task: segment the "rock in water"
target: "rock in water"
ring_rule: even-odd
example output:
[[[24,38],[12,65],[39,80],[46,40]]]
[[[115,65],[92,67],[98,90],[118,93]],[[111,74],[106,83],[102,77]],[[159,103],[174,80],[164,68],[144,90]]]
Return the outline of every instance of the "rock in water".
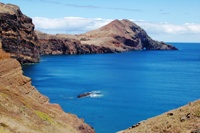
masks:
[[[89,96],[93,93],[90,92],[86,92],[88,93],[84,93],[77,96],[77,98],[81,98]]]
[[[94,98],[102,97],[104,95],[99,91],[93,91],[89,92],[83,93],[77,96],[77,98],[91,97]]]

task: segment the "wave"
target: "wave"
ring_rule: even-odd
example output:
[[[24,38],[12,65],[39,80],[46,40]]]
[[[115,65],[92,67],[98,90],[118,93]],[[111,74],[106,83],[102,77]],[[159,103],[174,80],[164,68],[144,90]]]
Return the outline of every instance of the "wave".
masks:
[[[90,93],[89,97],[94,98],[98,98],[103,96],[103,95],[101,91],[94,91],[90,92]]]

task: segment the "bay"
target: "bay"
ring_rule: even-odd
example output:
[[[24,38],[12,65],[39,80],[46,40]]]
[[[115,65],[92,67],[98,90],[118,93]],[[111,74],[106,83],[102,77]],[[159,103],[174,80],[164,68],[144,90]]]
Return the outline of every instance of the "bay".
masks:
[[[137,51],[114,54],[103,54],[81,55],[58,55],[52,56],[50,55],[41,57],[41,62],[37,64],[27,65],[23,66],[24,74],[32,79],[32,84],[43,94],[49,97],[51,103],[56,103],[60,104],[64,111],[72,113],[83,119],[95,129],[97,133],[112,133],[129,127],[138,122],[165,112],[172,109],[179,107],[200,98],[200,87],[199,83],[200,79],[200,43],[171,43],[179,49],[178,51]],[[94,92],[94,95],[84,98],[78,99],[77,96],[86,92]]]

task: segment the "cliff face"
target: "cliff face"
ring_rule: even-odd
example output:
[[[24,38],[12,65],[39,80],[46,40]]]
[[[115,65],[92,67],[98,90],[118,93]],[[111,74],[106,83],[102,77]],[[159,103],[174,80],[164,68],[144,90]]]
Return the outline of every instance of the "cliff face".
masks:
[[[22,75],[22,69],[20,64],[17,60],[9,58],[9,54],[5,53],[1,48],[0,50],[0,108],[0,132],[9,133],[13,132],[28,133],[26,132],[33,133],[40,133],[38,132],[45,133],[94,133],[94,130],[89,126],[82,121],[84,120],[79,119],[74,115],[65,113],[60,107],[59,105],[55,104],[50,104],[49,99],[38,92],[35,87],[31,85],[31,79]]]
[[[21,64],[26,63],[33,63],[39,61],[40,53],[40,45],[38,45],[38,39],[34,31],[34,26],[31,19],[21,13],[19,7],[13,5],[0,3],[0,132],[7,133],[73,133],[94,133],[94,130],[75,115],[65,113],[58,104],[50,104],[49,99],[38,92],[35,87],[31,85],[31,79],[27,77],[23,76],[22,71]]]
[[[15,58],[21,63],[30,63],[39,62],[40,55],[39,54],[39,50],[40,48],[38,44],[37,45],[38,41],[37,37],[34,32],[34,26],[32,22],[32,19],[24,15],[17,6],[9,4],[6,4],[0,3],[0,44],[5,51],[11,54],[11,57]]]
[[[15,58],[22,64],[39,62],[40,54],[80,54],[103,53],[111,53],[127,51],[136,50],[141,50],[145,49],[150,50],[176,50],[176,48],[170,45],[168,45],[162,42],[155,41],[150,38],[145,31],[138,26],[132,22],[128,20],[116,20],[96,30],[88,32],[84,34],[74,36],[70,34],[70,38],[68,35],[50,35],[43,33],[34,31],[34,26],[32,22],[32,19],[26,16],[20,11],[19,7],[10,4],[6,4],[0,3],[0,46],[7,52],[11,54],[11,57]]]
[[[135,125],[134,125],[128,129],[118,132],[119,133],[199,133],[200,131],[200,100],[197,100],[197,101],[189,103],[189,104],[174,110],[172,110],[163,114],[159,116],[154,117],[138,123]]]
[[[136,50],[144,50],[142,49],[151,50],[176,50],[178,49],[174,47],[165,43],[156,41],[150,38],[144,30],[137,25],[132,22],[128,20],[115,20],[110,23],[96,30],[88,32],[84,34],[78,35],[78,37],[81,41],[82,44],[92,44],[94,45],[107,47],[113,50],[121,52],[125,51]]]
[[[84,54],[101,53],[110,53],[114,52],[109,49],[109,48],[92,45],[88,45],[82,44],[81,43],[77,38],[77,37],[70,35],[72,36],[65,35],[59,36],[61,35],[52,35],[44,33],[37,31],[36,32],[36,36],[37,34],[40,44],[40,52],[42,55],[55,54]]]
[[[175,47],[164,43],[165,42],[159,42],[154,40],[150,38],[144,30],[132,22],[128,20],[114,20],[114,21],[96,30],[88,32],[87,33],[74,36],[72,35],[58,35],[60,34],[54,35],[49,35],[44,33],[38,32],[36,32],[39,39],[40,44],[41,48],[41,54],[79,54],[102,53],[111,53],[128,51],[135,50],[178,50]]]

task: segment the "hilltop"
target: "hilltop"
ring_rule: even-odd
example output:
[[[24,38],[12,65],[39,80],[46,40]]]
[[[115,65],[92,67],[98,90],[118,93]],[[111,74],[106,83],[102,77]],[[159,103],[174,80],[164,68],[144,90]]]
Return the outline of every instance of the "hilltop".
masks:
[[[128,20],[114,20],[108,24],[98,29],[84,33],[79,35],[61,34],[51,35],[52,34],[43,33],[39,31],[35,31],[38,38],[40,46],[40,54],[44,55],[47,54],[86,54],[109,53],[113,53],[130,51],[139,50],[178,50],[175,47],[165,43],[156,41],[150,38],[145,31],[134,23]]]
[[[129,20],[123,19],[125,20],[115,20],[104,26],[96,30],[90,31],[84,34],[78,35],[77,35],[82,44],[85,44],[101,46],[107,47],[114,51],[119,52],[129,51],[138,50],[178,50],[175,47],[164,43],[165,42],[159,42],[152,39],[151,39],[143,29],[131,21]]]

